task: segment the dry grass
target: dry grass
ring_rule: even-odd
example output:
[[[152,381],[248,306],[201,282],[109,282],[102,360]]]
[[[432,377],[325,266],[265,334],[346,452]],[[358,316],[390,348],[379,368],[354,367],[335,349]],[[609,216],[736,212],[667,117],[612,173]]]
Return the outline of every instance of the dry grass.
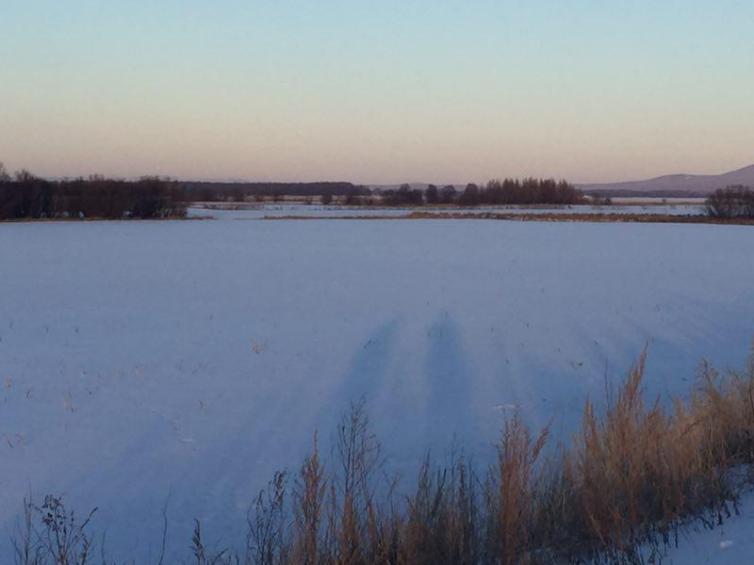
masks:
[[[461,456],[455,456],[447,466],[437,466],[427,457],[417,476],[415,489],[406,496],[395,495],[395,482],[384,478],[380,447],[369,426],[363,402],[352,407],[339,426],[332,462],[324,462],[315,437],[311,454],[304,461],[290,490],[285,473],[277,473],[250,511],[248,544],[244,552],[210,551],[202,543],[200,525],[196,524],[192,547],[196,563],[344,565],[389,564],[421,565],[542,563],[598,561],[636,563],[647,560],[638,548],[656,552],[675,540],[682,525],[699,518],[709,527],[729,516],[743,487],[751,483],[749,470],[754,460],[754,357],[744,373],[722,375],[703,363],[696,388],[684,399],[648,402],[641,391],[645,365],[644,354],[601,412],[587,400],[580,429],[571,446],[547,449],[548,429],[533,435],[518,415],[508,420],[501,434],[496,461],[481,475]],[[45,537],[32,527],[34,506],[27,506],[25,537],[16,543],[17,554],[38,557],[21,563],[58,563],[44,558]]]
[[[735,500],[736,488],[731,482],[729,470],[735,465],[751,463],[751,443],[740,439],[750,436],[754,414],[744,400],[754,378],[735,376],[723,379],[705,365],[700,376],[700,385],[686,402],[676,399],[667,411],[657,401],[647,406],[641,390],[645,359],[643,355],[614,399],[610,401],[604,417],[598,417],[591,402],[586,402],[580,434],[573,447],[563,455],[562,480],[566,512],[563,519],[580,545],[613,554],[629,554],[640,542],[658,536],[666,542],[682,520],[709,512],[719,515],[728,509],[727,503]]]
[[[400,501],[390,494],[377,501],[371,484],[375,459],[373,438],[369,434],[362,405],[357,406],[339,432],[339,472],[319,474],[308,491],[342,489],[342,496],[331,495],[329,504],[320,506],[328,531],[320,533],[318,563],[390,563],[421,564],[530,563],[592,559],[641,561],[636,547],[645,542],[660,545],[672,542],[681,524],[700,517],[712,525],[730,514],[741,486],[730,471],[754,462],[754,362],[744,374],[721,375],[705,364],[701,368],[697,387],[686,400],[674,399],[667,408],[657,400],[648,404],[641,390],[646,360],[643,355],[617,392],[609,397],[601,416],[591,401],[585,403],[582,425],[572,445],[545,458],[548,429],[533,436],[518,415],[507,422],[498,445],[498,458],[482,478],[459,456],[447,467],[436,467],[427,458],[419,473],[415,491]],[[302,543],[311,547],[315,529],[294,529],[293,548]],[[306,498],[294,496],[294,514],[310,506]],[[313,562],[311,557],[291,562]]]

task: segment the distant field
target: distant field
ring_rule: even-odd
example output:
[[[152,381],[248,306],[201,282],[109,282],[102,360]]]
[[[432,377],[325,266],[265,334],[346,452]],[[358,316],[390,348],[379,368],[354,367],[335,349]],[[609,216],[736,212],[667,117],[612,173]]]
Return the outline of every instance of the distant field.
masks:
[[[671,197],[667,198],[657,197],[613,197],[612,201],[614,205],[630,205],[634,206],[655,205],[663,205],[676,206],[680,205],[697,206],[703,206],[705,202],[706,198],[700,197],[696,198],[692,197]]]
[[[415,211],[430,212],[434,211],[449,214],[478,214],[487,212],[513,214],[586,214],[590,213],[611,214],[699,215],[704,213],[703,201],[691,202],[686,199],[678,203],[655,201],[642,200],[606,206],[575,205],[554,207],[550,206],[493,206],[465,207],[445,206],[441,207],[425,206],[413,208],[389,208],[378,206],[325,206],[318,204],[283,203],[278,204],[226,203],[214,203],[194,204],[189,210],[189,217],[211,217],[219,219],[259,219],[267,217],[306,216],[358,217],[365,216],[385,216],[398,217],[407,216]]]
[[[211,212],[217,221],[32,223],[0,225],[0,520],[9,531],[24,493],[63,493],[76,509],[100,508],[96,519],[116,557],[153,558],[159,550],[162,507],[168,501],[171,553],[184,555],[192,518],[201,518],[208,538],[226,543],[242,542],[246,507],[276,468],[297,466],[316,429],[328,450],[334,424],[350,402],[363,397],[392,467],[410,474],[428,449],[442,459],[453,441],[480,462],[488,460],[502,420],[518,409],[534,427],[551,422],[556,438],[568,439],[578,423],[584,398],[602,399],[606,381],[618,380],[649,342],[648,393],[686,393],[702,356],[721,366],[742,367],[754,334],[754,229],[734,226],[438,221],[409,222],[371,221],[269,222],[237,220],[291,212],[287,207]]]

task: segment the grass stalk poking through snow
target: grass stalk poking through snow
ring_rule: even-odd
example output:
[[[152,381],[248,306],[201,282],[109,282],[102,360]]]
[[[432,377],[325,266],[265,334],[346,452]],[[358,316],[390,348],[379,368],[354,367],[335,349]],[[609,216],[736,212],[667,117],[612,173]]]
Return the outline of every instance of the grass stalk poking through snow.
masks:
[[[547,450],[548,429],[532,434],[518,414],[507,421],[498,444],[498,458],[481,474],[462,456],[456,456],[445,466],[434,465],[428,455],[419,471],[412,493],[398,497],[394,480],[381,484],[382,457],[380,446],[370,429],[363,401],[354,405],[339,425],[332,463],[322,459],[315,434],[311,455],[306,457],[290,488],[287,474],[277,473],[249,510],[247,548],[238,554],[207,548],[202,540],[200,523],[196,523],[191,546],[197,564],[328,565],[404,564],[408,565],[497,564],[597,561],[643,563],[647,549],[656,552],[677,540],[678,530],[695,518],[712,527],[736,511],[737,494],[751,481],[754,458],[754,355],[745,372],[722,375],[704,362],[696,386],[685,399],[675,399],[670,403],[648,402],[642,391],[646,355],[642,356],[601,413],[587,399],[579,432],[571,445]],[[84,563],[92,551],[92,537],[86,533],[88,519],[79,527],[72,514],[60,519],[71,534],[61,543],[43,507],[27,503],[19,537],[15,541],[17,564]],[[79,556],[79,560],[60,561],[59,555]]]

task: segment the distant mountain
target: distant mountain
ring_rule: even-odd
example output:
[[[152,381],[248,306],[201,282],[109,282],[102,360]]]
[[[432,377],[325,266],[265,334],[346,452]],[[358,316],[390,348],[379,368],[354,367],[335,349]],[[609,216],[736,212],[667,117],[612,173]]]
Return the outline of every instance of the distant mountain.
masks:
[[[581,184],[576,186],[587,193],[600,193],[607,192],[615,196],[657,196],[661,197],[684,196],[705,196],[717,189],[732,185],[742,185],[754,187],[754,164],[747,167],[719,175],[700,175],[680,174],[668,175],[646,180],[624,182]]]

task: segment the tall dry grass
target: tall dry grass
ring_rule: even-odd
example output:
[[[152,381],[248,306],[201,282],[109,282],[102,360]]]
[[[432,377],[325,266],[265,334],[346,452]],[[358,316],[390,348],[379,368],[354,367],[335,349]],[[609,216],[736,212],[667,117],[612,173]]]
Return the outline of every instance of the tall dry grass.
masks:
[[[371,432],[363,402],[355,404],[339,425],[332,458],[326,462],[316,441],[290,485],[286,473],[277,473],[250,510],[248,544],[243,552],[211,551],[202,543],[200,525],[196,524],[192,546],[196,564],[404,565],[498,564],[600,561],[629,563],[646,561],[646,548],[656,551],[675,540],[680,527],[697,518],[712,526],[735,511],[738,493],[750,482],[754,454],[754,355],[745,372],[721,374],[705,363],[700,368],[697,385],[688,396],[662,403],[657,399],[647,399],[642,389],[646,355],[642,355],[623,383],[599,410],[591,400],[585,403],[581,426],[571,445],[547,447],[548,429],[532,434],[518,414],[507,421],[500,437],[496,461],[480,474],[461,454],[453,457],[448,465],[435,465],[427,455],[411,492],[401,496],[385,471],[379,443]],[[28,506],[25,520],[27,535],[17,542],[17,563],[58,563],[38,557],[53,554],[39,549],[50,536],[31,537],[33,506]]]
[[[658,399],[648,405],[641,391],[646,359],[643,354],[615,398],[610,401],[603,416],[597,416],[594,405],[587,400],[584,410],[581,430],[572,447],[563,454],[559,485],[563,502],[561,523],[567,526],[575,543],[587,549],[612,554],[629,554],[640,542],[653,538],[668,542],[682,520],[711,513],[721,519],[735,501],[737,489],[730,470],[735,466],[752,463],[751,436],[754,413],[748,400],[754,378],[751,369],[747,376],[733,375],[723,378],[705,364],[702,368],[698,385],[688,400],[674,399],[670,409],[663,408]]]

